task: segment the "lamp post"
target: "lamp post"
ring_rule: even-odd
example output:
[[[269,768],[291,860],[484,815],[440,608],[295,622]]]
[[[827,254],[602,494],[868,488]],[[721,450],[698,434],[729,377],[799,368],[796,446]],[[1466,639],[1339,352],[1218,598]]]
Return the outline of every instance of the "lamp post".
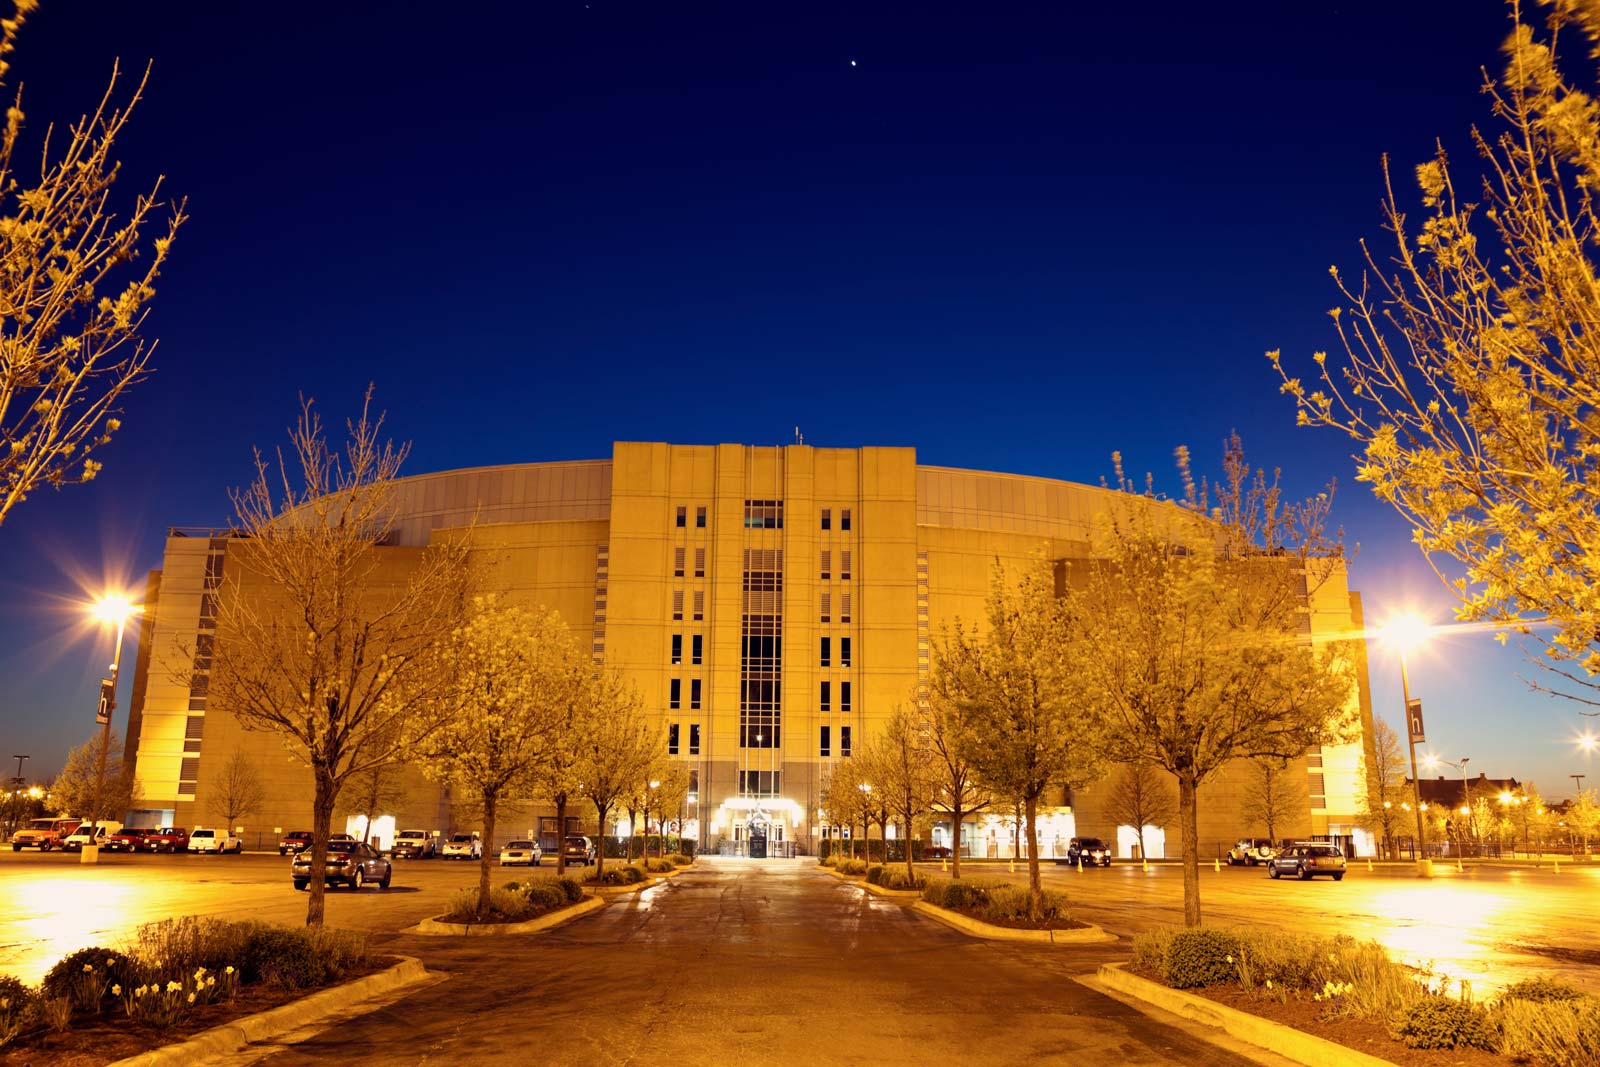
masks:
[[[1470,761],[1470,757],[1462,757],[1456,761],[1447,760],[1431,754],[1424,759],[1425,765],[1431,767],[1442,765],[1450,766],[1458,770],[1461,775],[1463,786],[1461,805],[1457,813],[1468,816],[1467,831],[1474,831],[1474,827],[1470,820],[1472,813],[1470,805],[1471,801],[1466,766]],[[1462,834],[1464,848],[1466,832]]]
[[[115,706],[115,696],[119,675],[122,646],[128,619],[143,610],[121,595],[106,595],[95,603],[92,614],[100,621],[117,625],[113,660],[110,666],[110,679],[102,687],[100,711],[98,715],[102,726],[102,741],[97,766],[94,799],[94,809],[90,814],[90,837],[83,847],[81,859],[85,863],[97,863],[98,849],[94,832],[99,822],[112,718]]]
[[[1426,856],[1426,837],[1423,813],[1425,809],[1421,801],[1416,746],[1421,731],[1420,705],[1414,711],[1409,691],[1407,655],[1426,640],[1428,629],[1427,624],[1415,616],[1403,616],[1390,622],[1381,631],[1382,639],[1396,649],[1399,661],[1411,771],[1417,847],[1417,873],[1419,877],[1432,878],[1432,860]]]

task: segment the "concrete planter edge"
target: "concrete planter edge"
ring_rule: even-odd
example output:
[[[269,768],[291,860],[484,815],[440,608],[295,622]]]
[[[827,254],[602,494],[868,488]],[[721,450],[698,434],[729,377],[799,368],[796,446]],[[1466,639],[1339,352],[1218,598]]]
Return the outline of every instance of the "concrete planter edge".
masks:
[[[572,905],[524,922],[470,924],[441,922],[430,917],[400,932],[425,936],[500,936],[535,933],[555,927],[605,906],[605,897],[592,895]]]
[[[982,922],[948,909],[941,908],[919,899],[911,905],[912,909],[973,937],[995,940],[1025,941],[1040,944],[1077,945],[1115,941],[1117,937],[1093,925],[1070,930],[1027,930],[1002,927]]]

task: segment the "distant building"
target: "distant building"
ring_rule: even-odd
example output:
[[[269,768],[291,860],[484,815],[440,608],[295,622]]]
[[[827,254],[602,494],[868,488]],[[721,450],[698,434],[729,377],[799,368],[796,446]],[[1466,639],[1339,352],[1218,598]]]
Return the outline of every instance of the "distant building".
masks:
[[[914,449],[712,446],[618,442],[610,459],[511,465],[419,475],[400,482],[401,513],[383,565],[402,573],[436,534],[470,528],[475,551],[494,559],[491,575],[502,602],[555,607],[597,659],[623,670],[661,721],[669,753],[691,769],[695,791],[685,831],[707,848],[748,849],[754,837],[775,851],[812,849],[839,832],[819,803],[828,769],[853,755],[929,675],[931,642],[954,619],[982,620],[993,561],[1020,568],[1042,551],[1053,560],[1084,557],[1112,498],[1106,489],[1050,479],[918,465]],[[163,567],[151,575],[129,730],[142,808],[130,814],[133,825],[206,823],[215,779],[235,749],[253,755],[267,784],[268,802],[247,820],[246,839],[310,825],[310,779],[274,735],[244,732],[225,708],[209,707],[203,668],[185,685],[185,650],[197,657],[209,650],[230,550],[227,534],[174,529],[166,541]],[[1314,748],[1293,764],[1305,797],[1304,813],[1278,832],[1358,839],[1357,802],[1372,724],[1364,662],[1356,695],[1362,736],[1349,744]],[[1060,856],[1074,835],[1103,836],[1131,857],[1134,828],[1118,826],[1104,814],[1103,789],[1093,785],[1045,810],[1039,848]],[[1243,825],[1238,813],[1247,770],[1237,766],[1201,787],[1200,848],[1208,858],[1259,827]],[[371,830],[383,839],[399,828],[449,829],[454,816],[446,794],[409,767],[403,792]],[[1360,601],[1339,571],[1307,604],[1312,640],[1347,636],[1361,627]],[[996,812],[932,830],[936,844],[959,843],[973,855],[1011,855],[1009,814]],[[550,811],[505,818],[506,835],[557,835]],[[1175,854],[1179,835],[1159,826],[1146,835],[1151,855]]]
[[[1492,779],[1481,773],[1477,777],[1464,780],[1459,775],[1453,776],[1441,775],[1434,778],[1422,778],[1417,781],[1420,800],[1431,808],[1435,806],[1456,809],[1480,798],[1495,801],[1502,792],[1517,795],[1523,786],[1516,778]],[[1411,789],[1412,780],[1407,776],[1405,785],[1408,795]]]

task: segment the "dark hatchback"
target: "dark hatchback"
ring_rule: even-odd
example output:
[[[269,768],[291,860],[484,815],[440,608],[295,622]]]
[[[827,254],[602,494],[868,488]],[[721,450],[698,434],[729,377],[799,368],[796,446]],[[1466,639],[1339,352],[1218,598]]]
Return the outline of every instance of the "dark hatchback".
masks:
[[[328,845],[328,853],[324,881],[329,886],[343,884],[356,891],[366,884],[375,883],[381,889],[387,889],[391,883],[392,867],[389,860],[370,846],[352,841],[331,841]],[[296,890],[306,890],[312,877],[312,858],[310,848],[296,854],[291,865],[291,877]]]

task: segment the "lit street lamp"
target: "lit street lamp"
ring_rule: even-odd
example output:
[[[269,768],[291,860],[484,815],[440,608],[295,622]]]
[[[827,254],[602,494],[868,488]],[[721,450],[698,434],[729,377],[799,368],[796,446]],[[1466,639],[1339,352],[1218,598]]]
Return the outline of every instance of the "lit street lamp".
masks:
[[[1421,646],[1428,636],[1429,628],[1424,621],[1414,616],[1402,616],[1393,620],[1380,631],[1381,640],[1395,649],[1399,659],[1413,789],[1413,803],[1417,841],[1417,872],[1420,877],[1432,877],[1432,864],[1426,853],[1426,838],[1423,814],[1425,807],[1420,798],[1420,784],[1417,767],[1416,742],[1422,739],[1420,703],[1414,708],[1410,697],[1407,666],[1407,655]]]
[[[1424,764],[1431,769],[1441,765],[1451,766],[1460,772],[1463,784],[1462,803],[1459,814],[1471,817],[1469,786],[1466,768],[1466,764],[1470,761],[1470,757],[1463,757],[1458,761],[1447,760],[1429,753],[1424,760]],[[1476,837],[1475,827],[1469,822],[1466,829],[1473,831],[1473,836]],[[1465,831],[1462,836],[1464,846]]]
[[[142,611],[141,607],[133,604],[123,595],[106,595],[96,602],[93,609],[94,617],[104,623],[116,623],[116,633],[113,661],[110,665],[111,678],[102,686],[100,711],[97,716],[102,726],[102,741],[97,767],[94,801],[94,810],[90,814],[90,829],[88,841],[83,847],[82,862],[97,863],[98,850],[94,831],[98,824],[108,753],[111,723],[115,706],[115,696],[119,675],[122,646],[127,620]]]

